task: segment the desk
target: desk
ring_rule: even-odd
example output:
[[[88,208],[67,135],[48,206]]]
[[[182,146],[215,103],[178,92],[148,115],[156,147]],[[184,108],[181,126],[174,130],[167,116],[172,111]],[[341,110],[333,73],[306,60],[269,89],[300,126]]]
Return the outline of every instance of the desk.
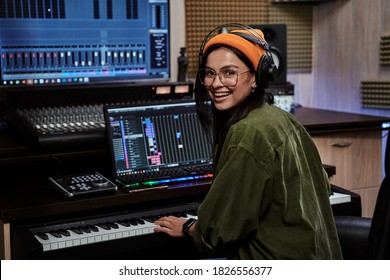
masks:
[[[20,143],[4,131],[0,131],[0,169],[3,173],[3,182],[0,189],[0,259],[11,258],[10,236],[13,226],[54,221],[58,219],[80,217],[123,210],[151,207],[157,204],[161,206],[180,201],[184,202],[202,199],[208,190],[208,185],[172,190],[161,190],[150,192],[135,193],[130,195],[119,191],[113,194],[101,196],[94,196],[77,199],[69,199],[60,195],[47,185],[47,177],[63,171],[77,172],[95,170],[109,177],[111,167],[107,149],[102,149],[48,153],[37,151]],[[306,108],[297,108],[294,115],[302,122],[313,138],[344,133],[374,133],[368,139],[378,146],[378,157],[381,155],[381,123],[389,122],[390,118],[385,118],[335,112]],[[332,180],[340,175],[339,166],[324,160],[325,166]],[[381,172],[375,172],[375,183],[379,185],[381,178]],[[320,147],[320,154],[327,152]],[[337,166],[337,175],[333,167]]]

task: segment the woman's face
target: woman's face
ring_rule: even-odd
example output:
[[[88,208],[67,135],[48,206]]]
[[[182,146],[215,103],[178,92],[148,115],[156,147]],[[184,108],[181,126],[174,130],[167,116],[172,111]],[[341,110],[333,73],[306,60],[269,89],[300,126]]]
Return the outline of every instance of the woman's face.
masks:
[[[249,68],[229,49],[222,47],[211,52],[207,58],[205,70],[207,73],[211,73],[212,75],[207,74],[206,77],[210,76],[209,81],[210,85],[206,87],[209,95],[211,99],[214,103],[217,110],[223,111],[232,109],[241,103],[251,93],[252,89],[256,87],[255,75],[249,71]],[[232,86],[231,80],[237,79],[237,83]],[[212,78],[215,73],[214,82]]]

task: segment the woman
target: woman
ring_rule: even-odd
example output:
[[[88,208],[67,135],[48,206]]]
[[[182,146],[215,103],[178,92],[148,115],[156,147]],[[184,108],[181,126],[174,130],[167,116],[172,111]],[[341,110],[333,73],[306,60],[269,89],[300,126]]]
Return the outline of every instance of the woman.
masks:
[[[199,73],[195,87],[195,95],[200,119],[206,131],[213,130],[214,148],[214,178],[209,192],[199,208],[197,221],[183,219],[170,216],[159,219],[155,231],[163,232],[176,237],[191,236],[199,249],[204,252],[220,254],[230,259],[341,259],[342,257],[329,199],[330,187],[317,150],[309,135],[301,124],[290,114],[274,106],[272,96],[265,92],[266,80],[272,62],[264,47],[263,32],[247,28],[220,34],[206,40],[202,49]],[[211,99],[212,103],[213,122],[210,123],[206,102]]]

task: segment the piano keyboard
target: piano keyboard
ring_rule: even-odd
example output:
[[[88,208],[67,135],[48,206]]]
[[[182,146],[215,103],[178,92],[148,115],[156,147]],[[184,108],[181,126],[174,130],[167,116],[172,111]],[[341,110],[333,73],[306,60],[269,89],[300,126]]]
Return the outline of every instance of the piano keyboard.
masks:
[[[197,218],[196,213],[196,207],[188,208],[187,204],[187,209],[175,208],[170,208],[167,212],[155,211],[149,211],[141,216],[138,214],[129,214],[115,215],[115,218],[112,217],[100,218],[49,226],[34,228],[29,229],[42,246],[44,252],[91,244],[150,234],[154,233],[155,224],[153,222],[162,216],[171,215],[187,218]]]

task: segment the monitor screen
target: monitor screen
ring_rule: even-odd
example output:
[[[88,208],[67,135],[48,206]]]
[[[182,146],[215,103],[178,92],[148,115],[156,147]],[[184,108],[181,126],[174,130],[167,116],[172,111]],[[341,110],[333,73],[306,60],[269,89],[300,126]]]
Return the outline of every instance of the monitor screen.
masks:
[[[68,86],[84,84],[109,84],[113,83],[155,80],[169,80],[170,73],[169,10],[169,0],[91,0],[87,1],[71,0],[3,0],[0,3],[0,48],[1,60],[0,74],[1,86],[5,87],[42,86]]]
[[[135,175],[163,169],[176,168],[180,167],[185,168],[191,166],[198,165],[211,164],[211,146],[198,118],[195,102],[174,102],[132,106],[117,106],[105,108],[105,118],[108,125],[107,129],[113,164],[116,175],[127,174]]]

